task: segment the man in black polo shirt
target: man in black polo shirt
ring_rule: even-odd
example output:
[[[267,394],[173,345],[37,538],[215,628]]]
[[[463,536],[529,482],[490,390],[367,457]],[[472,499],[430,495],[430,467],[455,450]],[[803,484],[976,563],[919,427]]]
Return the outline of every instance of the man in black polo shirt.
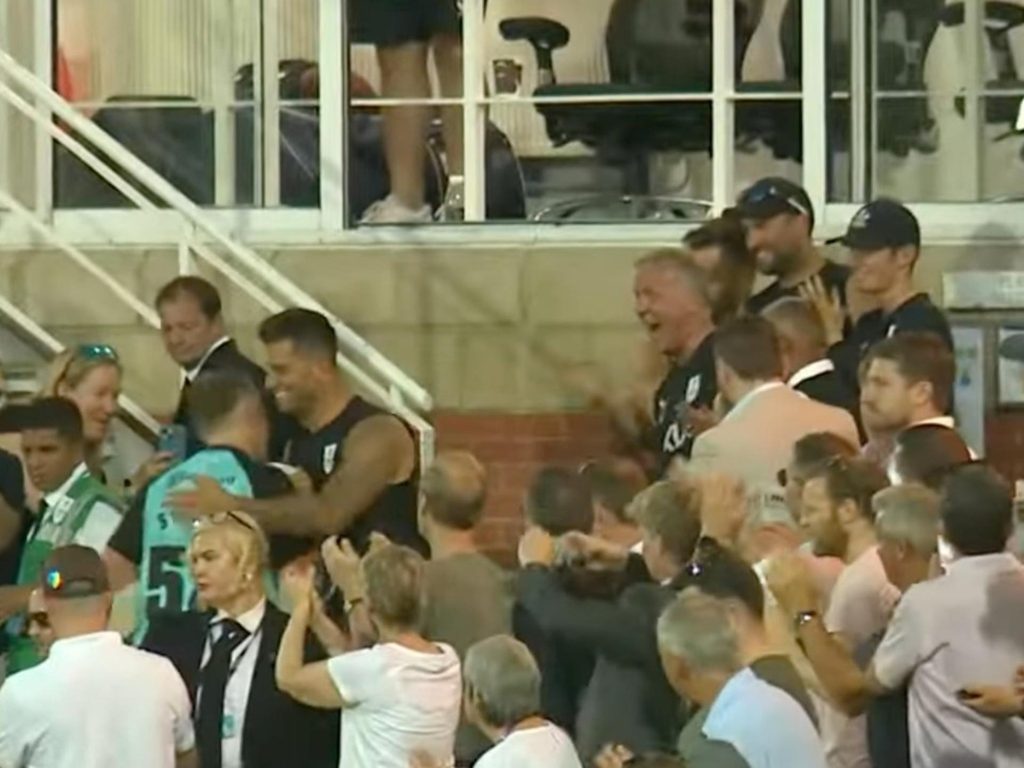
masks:
[[[415,439],[405,422],[354,394],[337,365],[338,344],[335,331],[327,317],[310,310],[294,308],[265,319],[258,332],[267,350],[271,384],[280,410],[295,417],[302,428],[286,449],[286,462],[304,470],[313,486],[278,499],[253,499],[230,493],[208,478],[197,478],[195,490],[176,493],[170,503],[180,512],[194,517],[240,509],[252,515],[268,533],[302,536],[340,535],[350,539],[357,550],[365,551],[372,533],[381,533],[395,543],[409,546],[425,554],[428,549],[417,528],[418,464]]]
[[[951,330],[945,314],[934,305],[927,293],[916,291],[913,282],[913,271],[920,254],[921,238],[919,224],[911,211],[894,199],[880,198],[862,207],[851,221],[845,235],[835,240],[851,250],[853,269],[852,286],[876,305],[876,309],[861,316],[845,339],[841,336],[845,317],[834,298],[827,297],[821,285],[814,286],[809,293],[825,323],[830,347],[829,355],[839,371],[850,385],[857,387],[859,364],[874,343],[903,332],[927,332],[937,335],[952,351],[953,345]]]
[[[807,192],[797,184],[781,177],[768,177],[757,182],[740,195],[736,209],[746,228],[748,248],[756,255],[758,270],[763,274],[777,278],[769,286],[750,298],[747,303],[747,311],[755,315],[781,298],[799,295],[802,285],[812,278],[820,278],[830,296],[836,293],[845,307],[846,284],[850,274],[849,269],[824,257],[813,242],[814,211]]]
[[[662,476],[674,456],[689,457],[694,438],[702,426],[710,426],[710,410],[718,393],[713,348],[713,323],[707,275],[679,250],[665,249],[652,252],[637,261],[634,286],[635,310],[657,350],[668,359],[670,369],[655,393],[653,408],[654,431],[646,445],[656,456],[655,475]]]

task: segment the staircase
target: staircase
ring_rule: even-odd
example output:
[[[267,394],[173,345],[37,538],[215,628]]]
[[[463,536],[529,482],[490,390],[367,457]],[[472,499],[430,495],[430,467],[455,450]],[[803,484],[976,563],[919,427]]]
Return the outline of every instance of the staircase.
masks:
[[[433,405],[430,395],[418,383],[309,294],[246,245],[235,241],[206,213],[89,119],[83,116],[7,52],[0,49],[0,101],[33,122],[38,136],[47,136],[64,147],[141,210],[156,211],[158,204],[175,212],[180,220],[178,274],[188,274],[199,262],[216,273],[270,314],[294,305],[319,311],[329,318],[337,333],[340,347],[339,364],[360,391],[405,420],[418,434],[421,463],[429,463],[434,450],[434,430],[426,417]],[[13,190],[0,188],[0,212],[23,220],[40,243],[59,252],[104,285],[114,300],[131,310],[140,321],[158,332],[159,319],[145,298],[137,296],[118,276],[105,269],[96,259],[60,237],[48,219],[19,201]],[[3,361],[5,370],[11,368],[10,382],[25,390],[33,387],[29,351],[41,362],[60,352],[65,345],[6,297],[0,294],[0,319],[6,330],[0,334],[0,350],[7,353]],[[128,397],[122,397],[122,419],[131,431],[152,443],[159,423]],[[73,280],[54,280],[54,290],[74,292]],[[21,349],[12,362],[10,349]]]

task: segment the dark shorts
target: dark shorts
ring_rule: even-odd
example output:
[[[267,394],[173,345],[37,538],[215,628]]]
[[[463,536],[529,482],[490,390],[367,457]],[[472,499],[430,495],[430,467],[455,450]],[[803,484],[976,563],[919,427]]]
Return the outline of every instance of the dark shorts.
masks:
[[[352,0],[350,7],[351,22],[350,38],[353,43],[371,43],[381,47],[393,47],[408,43],[426,42],[439,35],[459,35],[461,31],[461,18],[458,0]]]

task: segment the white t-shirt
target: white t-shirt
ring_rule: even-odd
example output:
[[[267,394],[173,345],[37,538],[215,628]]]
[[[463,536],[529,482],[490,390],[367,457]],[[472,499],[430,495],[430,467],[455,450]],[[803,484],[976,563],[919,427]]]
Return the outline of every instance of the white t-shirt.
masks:
[[[836,582],[825,618],[825,625],[831,633],[839,635],[854,650],[886,627],[899,597],[899,591],[888,581],[876,547],[871,547],[843,570]],[[871,768],[867,742],[866,717],[851,718],[832,706],[827,705],[819,711],[822,737],[825,745],[830,768]]]
[[[554,724],[546,723],[545,726],[513,732],[484,754],[476,763],[477,768],[581,768],[581,764],[572,742],[564,732]]]
[[[39,665],[8,678],[0,690],[0,765],[10,768],[175,768],[176,755],[194,748],[194,734],[187,689],[172,664],[165,658],[126,646],[116,632],[99,632],[54,642],[48,658]]]
[[[461,672],[458,656],[451,647],[437,643],[440,653],[422,653],[394,643],[387,643],[335,657],[328,661],[328,670],[346,706],[342,711],[342,728],[340,768],[408,768],[412,754],[421,750],[445,765],[452,764],[454,739],[461,708]]]

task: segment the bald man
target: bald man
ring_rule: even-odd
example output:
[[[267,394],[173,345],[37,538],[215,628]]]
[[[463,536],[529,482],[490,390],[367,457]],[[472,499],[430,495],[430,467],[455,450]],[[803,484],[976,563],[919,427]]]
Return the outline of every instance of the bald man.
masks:
[[[784,376],[789,386],[817,401],[849,411],[859,423],[857,395],[844,381],[829,358],[826,332],[819,315],[810,304],[801,298],[791,297],[781,299],[767,307],[762,314],[774,327],[779,338],[783,358]]]
[[[462,658],[473,644],[494,635],[511,633],[512,592],[508,575],[478,550],[475,531],[481,520],[487,496],[487,477],[485,469],[470,452],[441,452],[422,475],[419,530],[430,546],[431,559],[426,566],[426,609],[423,630],[425,638],[450,644]],[[457,733],[455,752],[457,762],[471,764],[491,743],[473,726],[463,722]]]

